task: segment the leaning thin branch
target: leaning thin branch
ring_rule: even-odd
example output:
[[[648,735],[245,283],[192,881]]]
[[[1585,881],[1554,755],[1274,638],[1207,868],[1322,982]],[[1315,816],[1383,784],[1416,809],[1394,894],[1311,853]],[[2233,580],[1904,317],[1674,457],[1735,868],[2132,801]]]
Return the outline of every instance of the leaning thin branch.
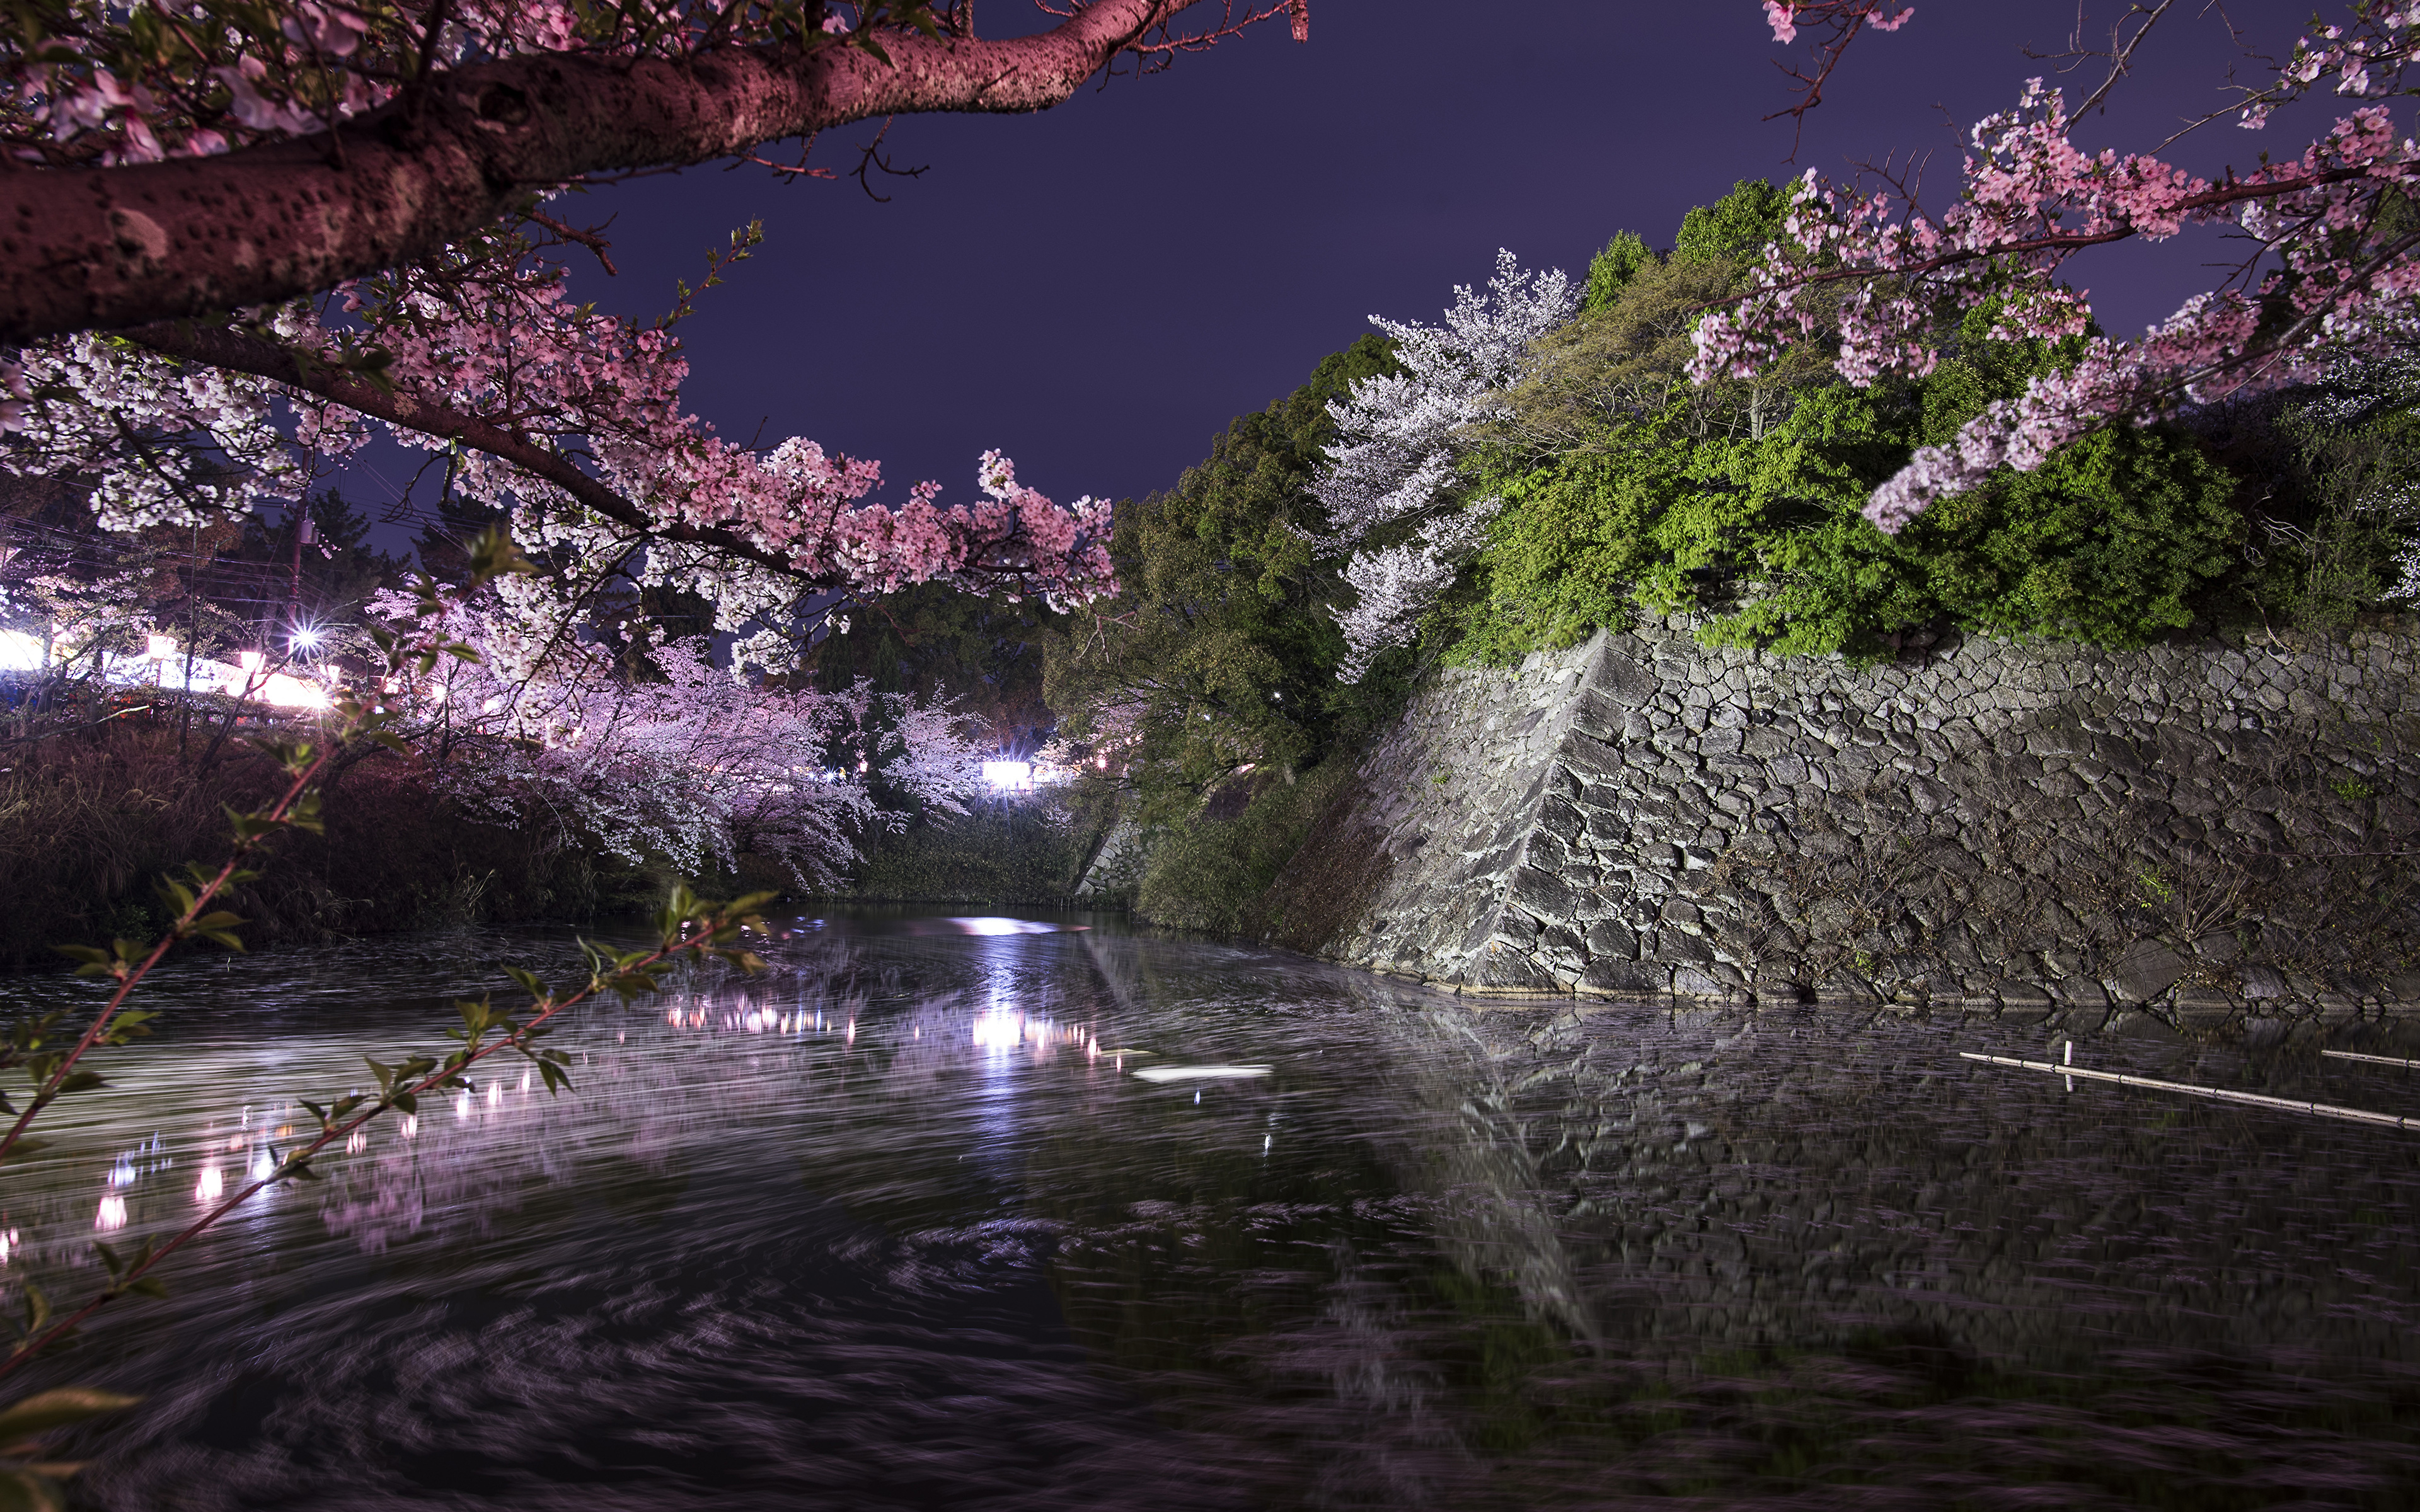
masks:
[[[132,991],[206,911],[213,898],[225,887],[262,836],[253,835],[240,840],[227,861],[197,892],[193,903],[171,925],[139,963],[127,971],[116,990],[0,1140],[0,1163],[16,1148],[30,1124],[56,1097],[77,1062],[105,1036],[111,1024]],[[281,825],[328,759],[329,748],[324,748],[294,778],[285,792],[263,817],[273,825]]]
[[[195,1220],[140,1262],[113,1277],[113,1284],[75,1312],[21,1343],[0,1365],[0,1379],[11,1374],[116,1299],[128,1293],[132,1285],[265,1188],[292,1175],[315,1154],[372,1122],[396,1102],[392,1093],[349,1121],[328,1123],[319,1137],[287,1156],[271,1175],[253,1181]],[[546,1005],[514,1032],[464,1057],[457,1063],[439,1067],[400,1092],[410,1099],[443,1087],[471,1066],[506,1049],[526,1050],[530,1033],[596,995],[605,983],[598,978],[578,993]],[[717,921],[708,920],[693,934],[675,936],[637,962],[619,965],[618,972],[639,971],[675,955],[702,948],[717,936]],[[118,996],[132,989],[131,980]]]

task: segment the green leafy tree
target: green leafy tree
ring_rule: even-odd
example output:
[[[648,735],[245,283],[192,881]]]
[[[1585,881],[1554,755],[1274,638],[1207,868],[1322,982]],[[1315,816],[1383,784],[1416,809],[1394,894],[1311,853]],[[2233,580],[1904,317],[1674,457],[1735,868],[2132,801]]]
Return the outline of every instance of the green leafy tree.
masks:
[[[1638,610],[1697,614],[1704,640],[1792,653],[1883,654],[1907,630],[1947,625],[1999,635],[2041,634],[2114,645],[2135,645],[2192,623],[2242,563],[2242,484],[2199,438],[2177,426],[2112,429],[2064,448],[2036,473],[2002,472],[1892,538],[1861,517],[1862,501],[1921,444],[1939,444],[1975,415],[2072,358],[2072,350],[1993,338],[1993,308],[1967,313],[1949,358],[1926,378],[1855,390],[1830,379],[1814,347],[1741,381],[1692,386],[1683,374],[1696,320],[1736,287],[1745,260],[1771,239],[1782,202],[1771,185],[1745,180],[1718,204],[1690,211],[1671,255],[1599,258],[1606,297],[1545,343],[1481,455],[1481,481],[1508,501],[1447,626],[1459,657],[1499,660],[1624,623]]]
[[[1002,755],[1028,756],[1052,735],[1057,720],[1043,695],[1043,646],[1049,628],[1047,612],[1032,598],[1012,604],[1003,596],[977,596],[943,584],[923,584],[872,601],[837,606],[826,618],[831,629],[815,642],[809,659],[817,687],[839,692],[864,681],[875,692],[907,694],[926,704],[946,701],[987,728]]]
[[[1326,408],[1360,378],[1395,370],[1386,344],[1372,334],[1322,362],[1305,385],[1260,412],[1237,418],[1173,489],[1121,507],[1114,551],[1123,590],[1118,598],[1071,617],[1048,640],[1045,668],[1047,696],[1074,733],[1113,748],[1153,811],[1172,814],[1248,767],[1290,775],[1319,761],[1347,733],[1367,729],[1400,704],[1407,666],[1385,668],[1357,686],[1339,685],[1334,674],[1346,651],[1330,609],[1342,593],[1340,560],[1321,557],[1314,543],[1327,526],[1306,489],[1334,428]]]

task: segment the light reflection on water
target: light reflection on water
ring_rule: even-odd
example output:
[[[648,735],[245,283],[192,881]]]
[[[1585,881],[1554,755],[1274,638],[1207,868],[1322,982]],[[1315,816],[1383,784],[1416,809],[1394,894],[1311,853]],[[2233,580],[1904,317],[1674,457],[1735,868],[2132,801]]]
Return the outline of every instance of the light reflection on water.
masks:
[[[1854,1022],[1831,1012],[1493,1011],[1274,954],[1054,926],[1012,931],[896,917],[799,921],[757,980],[703,972],[566,1029],[576,1090],[554,1098],[518,1066],[476,1067],[472,1088],[365,1131],[321,1181],[272,1188],[171,1273],[172,1299],[130,1309],[48,1374],[146,1393],[146,1406],[90,1440],[89,1494],[103,1507],[1479,1506],[2410,1505],[2417,1486],[2420,1140],[1963,1068],[1956,1051],[2043,1052],[2018,1027]],[[356,1089],[364,1056],[427,1048],[497,957],[568,965],[565,941],[473,933],[287,952],[175,976],[160,1046],[127,1051],[12,1185],[0,1223],[0,1282],[38,1274],[56,1298],[90,1288],[95,1227],[118,1244],[188,1222],[197,1201],[274,1161],[308,1116],[287,1099]],[[2111,1068],[2410,1111],[2420,1081],[2309,1056],[2129,1041],[2086,1045]]]

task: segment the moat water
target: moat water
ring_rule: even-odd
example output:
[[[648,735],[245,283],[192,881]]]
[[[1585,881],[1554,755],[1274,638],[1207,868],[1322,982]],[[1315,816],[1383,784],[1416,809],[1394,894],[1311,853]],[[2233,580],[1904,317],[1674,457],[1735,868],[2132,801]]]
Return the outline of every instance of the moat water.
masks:
[[[103,1508],[618,1508],[2411,1507],[2420,1497],[2420,1134],[1971,1064],[1960,1050],[2055,1059],[2058,1036],[2014,1023],[1559,1003],[1492,1010],[1278,953],[1128,933],[1113,918],[799,918],[753,980],[701,969],[650,1000],[596,1006],[563,1033],[577,1085],[553,1098],[512,1067],[373,1133],[318,1181],[272,1188],[171,1266],[167,1300],[124,1303],[26,1383],[94,1382],[143,1395],[141,1406],[81,1436],[82,1496]],[[64,1103],[49,1149],[5,1178],[6,1305],[30,1277],[65,1304],[101,1279],[89,1245],[167,1232],[292,1134],[295,1104],[366,1085],[362,1057],[443,1051],[452,997],[497,989],[502,962],[567,972],[568,935],[473,931],[179,965],[146,993],[163,1033],[106,1059],[112,1086]],[[2420,1072],[2322,1058],[2314,1041],[2214,1044],[2124,1036],[2081,1041],[2078,1064],[2402,1114],[2420,1113]],[[93,986],[54,978],[6,982],[17,1005],[88,1003]],[[2420,1056],[2383,1027],[2344,1026],[2327,1043]]]

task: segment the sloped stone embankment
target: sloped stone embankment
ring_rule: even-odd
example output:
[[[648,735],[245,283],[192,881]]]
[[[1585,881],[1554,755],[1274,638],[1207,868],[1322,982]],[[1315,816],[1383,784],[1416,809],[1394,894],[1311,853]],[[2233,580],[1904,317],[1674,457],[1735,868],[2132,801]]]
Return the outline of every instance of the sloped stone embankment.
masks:
[[[1279,941],[1318,955],[1468,992],[1776,1000],[1840,998],[2003,1011],[2146,1009],[2175,1023],[2249,1013],[2345,1016],[2420,1000],[2420,640],[2408,621],[2294,643],[2209,640],[2125,653],[1975,640],[1931,646],[1877,668],[1702,648],[1676,623],[1610,636],[1510,669],[1446,672],[1366,761],[1272,900]]]

